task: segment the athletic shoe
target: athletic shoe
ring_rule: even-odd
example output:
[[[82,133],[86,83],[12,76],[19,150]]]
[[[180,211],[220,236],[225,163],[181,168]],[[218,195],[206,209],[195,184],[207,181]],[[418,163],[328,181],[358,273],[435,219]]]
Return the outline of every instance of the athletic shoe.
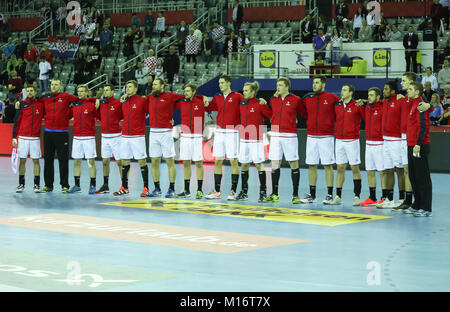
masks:
[[[202,191],[198,190],[196,193],[196,197],[194,198],[198,199],[202,199],[203,197],[204,196]]]
[[[227,198],[227,200],[233,201],[236,200],[237,196],[237,194],[232,190],[231,190]]]
[[[140,197],[148,197],[149,195],[149,193],[148,195],[149,191],[147,187],[144,187],[142,193],[141,192]]]
[[[334,199],[331,201],[329,201],[325,202],[324,200],[324,204],[329,205],[339,205],[343,203],[342,199],[337,195],[336,195]],[[328,195],[327,196],[328,198]]]
[[[206,199],[221,199],[221,195],[220,192],[217,192],[215,191],[205,196]]]
[[[53,188],[50,188],[46,186],[44,186],[44,187],[41,191],[41,193],[46,193],[53,192]]]
[[[109,187],[109,186],[105,184],[104,183],[98,191],[96,191],[96,194],[106,194],[110,192]]]
[[[418,210],[413,214],[415,218],[416,217],[432,217],[432,215],[431,211],[426,211],[422,209]]]
[[[403,213],[406,214],[414,214],[417,210],[411,207],[410,207],[407,209],[403,210]]]
[[[353,200],[353,206],[360,206],[361,202],[361,201],[360,197],[356,196],[355,196]]]
[[[332,203],[333,201],[333,197],[331,196],[333,195],[327,194],[325,200],[321,203],[328,205]]]
[[[114,196],[128,195],[129,194],[129,190],[128,188],[124,188],[122,185],[121,187],[118,191],[113,193]]]
[[[62,187],[61,191],[64,195],[65,194],[69,192],[69,188],[67,187]]]
[[[271,195],[264,199],[263,202],[265,203],[269,203],[278,202],[279,200],[279,196],[274,194],[271,194]]]
[[[393,206],[393,201],[391,201],[387,198],[385,198],[377,204],[376,207],[382,209],[392,208]]]
[[[379,199],[381,200],[377,202],[376,205],[376,206],[379,205],[383,204],[385,200],[385,198],[381,198],[383,199]]]
[[[292,203],[295,204],[300,204],[301,202],[300,198],[296,195],[293,195],[292,198]]]
[[[185,198],[190,196],[190,192],[188,192],[184,190],[183,191],[175,196],[175,197],[180,198]]]
[[[394,211],[401,211],[409,208],[411,206],[405,203],[401,204],[400,206],[396,206],[391,209]]]
[[[89,189],[88,194],[92,195],[95,194],[96,190],[94,185],[90,185]]]
[[[155,189],[151,194],[150,192],[148,196],[151,197],[161,197],[162,195],[162,193],[160,189]]]
[[[364,201],[359,204],[362,206],[372,206],[377,204],[377,201],[375,200],[376,201],[372,200],[370,197],[364,200]]]
[[[263,202],[264,200],[267,196],[266,191],[261,191],[259,197],[258,202]]]
[[[73,186],[69,191],[66,192],[70,194],[77,193],[81,193],[81,188],[77,186]]]
[[[174,190],[170,189],[169,189],[165,196],[165,198],[174,198],[175,196],[176,195]]]
[[[247,201],[248,199],[248,194],[245,192],[243,191],[242,190],[236,198],[237,201]]]
[[[19,184],[19,185],[16,189],[16,193],[22,193],[25,187],[24,184]]]
[[[35,184],[33,188],[34,193],[40,193],[41,191],[40,190],[40,186],[36,184]]]
[[[312,194],[305,194],[305,197],[299,201],[301,202],[299,203],[315,203],[316,201],[317,200],[310,195]]]

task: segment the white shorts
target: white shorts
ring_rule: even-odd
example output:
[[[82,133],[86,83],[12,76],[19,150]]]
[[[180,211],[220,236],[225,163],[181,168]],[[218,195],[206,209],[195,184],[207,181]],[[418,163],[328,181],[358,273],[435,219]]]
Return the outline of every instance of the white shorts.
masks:
[[[336,164],[345,164],[349,163],[351,165],[358,165],[361,163],[360,154],[360,143],[359,139],[353,140],[344,140],[336,139]]]
[[[239,162],[247,164],[252,162],[256,164],[261,163],[265,161],[265,157],[264,142],[263,140],[258,141],[256,140],[250,140],[240,139],[239,156]]]
[[[190,134],[181,134],[180,141],[180,160],[203,161],[203,140],[202,135]]]
[[[147,158],[146,148],[145,135],[135,136],[126,136],[122,135],[120,151],[120,159],[128,160],[133,158],[137,160],[143,159]]]
[[[308,134],[306,145],[306,158],[305,163],[309,165],[317,165],[320,163],[323,165],[330,165],[335,163],[335,156],[334,152],[335,142],[333,136],[325,136],[321,137],[315,136],[309,136]]]
[[[225,157],[229,159],[237,159],[239,154],[238,155],[239,149],[239,132],[235,130],[225,129],[216,129],[214,138],[213,149],[213,157]]]
[[[31,159],[37,159],[41,158],[41,149],[40,138],[38,137],[27,137],[19,136],[18,139],[17,153],[19,158],[23,158],[24,159],[28,157],[29,154]]]
[[[408,149],[407,142],[406,133],[403,133],[402,136],[401,156],[401,160],[403,165],[408,165]]]
[[[119,133],[117,134],[102,134],[101,147],[101,154],[102,158],[110,158],[114,156],[115,160],[120,160],[121,158],[120,152],[121,144],[121,134]]]
[[[399,168],[403,168],[401,156],[402,150],[402,145],[401,147],[402,142],[401,138],[389,137],[383,137],[384,140],[383,145],[383,164],[384,169],[392,169],[395,167]]]
[[[298,138],[296,133],[285,133],[273,132],[270,137],[269,158],[271,160],[275,160],[277,161],[282,160],[283,154],[287,162],[299,160],[298,147]]]
[[[383,153],[383,141],[372,141],[368,140],[366,142],[365,161],[365,165],[366,171],[374,171],[372,170],[382,171],[384,170]]]
[[[151,128],[149,136],[149,153],[151,158],[156,158],[164,156],[164,158],[173,158],[175,155],[175,148],[173,136],[173,129],[167,129]]]
[[[97,157],[96,148],[95,136],[74,136],[73,138],[72,149],[72,158],[77,159],[92,159]]]

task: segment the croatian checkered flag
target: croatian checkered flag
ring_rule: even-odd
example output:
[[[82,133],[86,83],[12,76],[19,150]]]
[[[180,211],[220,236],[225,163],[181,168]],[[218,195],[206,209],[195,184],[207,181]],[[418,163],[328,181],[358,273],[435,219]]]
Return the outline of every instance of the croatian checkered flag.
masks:
[[[68,40],[59,40],[57,44],[57,48],[59,53],[63,54],[64,53],[68,50],[69,43]]]
[[[18,162],[19,158],[17,153],[17,149],[15,148],[12,149],[11,157],[11,161],[12,171],[15,173],[13,174],[17,174]]]

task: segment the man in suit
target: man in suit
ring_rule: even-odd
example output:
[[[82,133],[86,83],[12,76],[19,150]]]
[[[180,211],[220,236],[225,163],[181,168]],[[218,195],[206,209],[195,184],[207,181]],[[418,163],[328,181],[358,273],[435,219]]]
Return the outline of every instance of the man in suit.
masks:
[[[304,20],[301,25],[301,39],[303,43],[312,43],[313,39],[314,25],[310,14],[308,13],[307,13]]]
[[[412,72],[417,73],[417,48],[419,40],[417,34],[414,33],[414,29],[413,26],[409,26],[408,29],[408,33],[404,35],[403,41],[403,45],[405,49],[406,69],[407,72],[410,71],[411,59],[413,67]]]
[[[239,0],[234,0],[233,13],[233,27],[235,32],[237,33],[239,30],[243,20],[243,6],[239,4]]]

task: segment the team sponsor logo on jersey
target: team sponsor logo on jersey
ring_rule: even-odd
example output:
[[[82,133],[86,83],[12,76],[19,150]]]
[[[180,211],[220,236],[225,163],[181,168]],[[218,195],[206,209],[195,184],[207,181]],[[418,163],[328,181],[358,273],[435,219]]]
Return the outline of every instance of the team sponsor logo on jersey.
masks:
[[[133,104],[132,108],[136,108],[136,104]]]
[[[115,110],[113,106],[112,105],[110,110],[113,111]]]
[[[250,110],[250,112],[255,112],[254,108],[252,107]]]
[[[88,114],[88,110],[86,109],[85,108],[84,114]]]
[[[328,104],[327,100],[324,100],[323,104],[326,105]]]

